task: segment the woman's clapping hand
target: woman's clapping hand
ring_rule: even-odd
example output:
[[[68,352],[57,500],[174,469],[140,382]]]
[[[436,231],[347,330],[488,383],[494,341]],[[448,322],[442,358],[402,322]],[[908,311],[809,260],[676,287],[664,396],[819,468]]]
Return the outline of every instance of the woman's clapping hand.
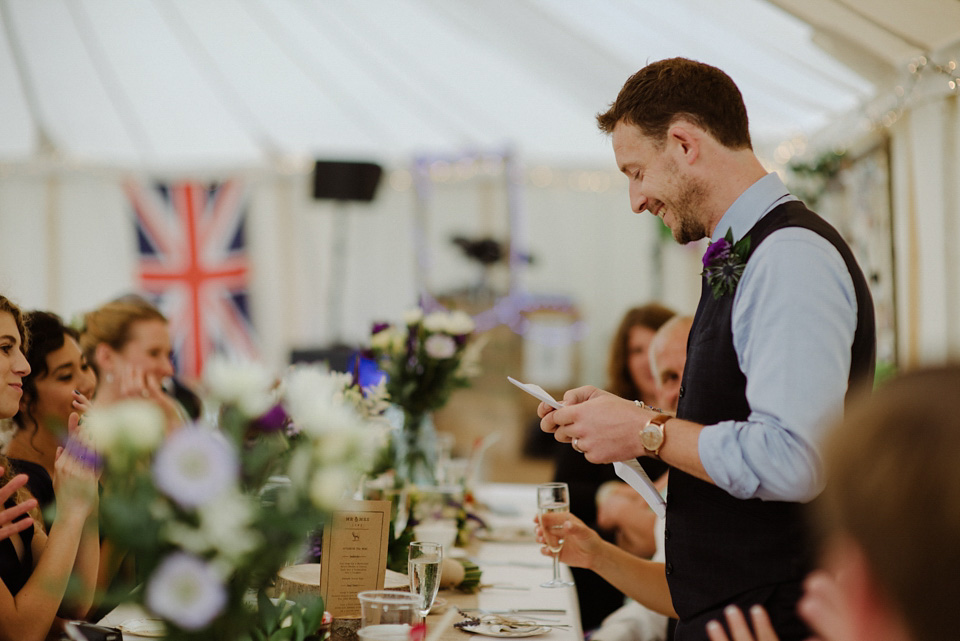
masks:
[[[37,500],[32,498],[0,512],[0,540],[3,540],[30,527],[34,523],[30,517],[21,518],[29,511],[37,507]],[[0,505],[4,504],[21,488],[25,485],[28,479],[27,475],[21,474],[14,477],[4,485],[0,486]],[[0,476],[5,471],[0,466]]]

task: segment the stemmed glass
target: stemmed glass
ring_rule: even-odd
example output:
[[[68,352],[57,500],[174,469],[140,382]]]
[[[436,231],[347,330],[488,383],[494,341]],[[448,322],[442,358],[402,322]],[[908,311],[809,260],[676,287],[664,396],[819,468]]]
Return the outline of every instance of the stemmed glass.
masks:
[[[415,542],[409,543],[408,558],[408,574],[411,592],[417,594],[420,598],[418,609],[421,617],[426,617],[432,607],[438,592],[443,552],[443,544],[432,542]]]
[[[553,579],[541,584],[542,587],[562,587],[573,586],[572,582],[564,581],[560,578],[559,557],[564,541],[562,534],[562,524],[553,525],[549,527],[545,526],[542,518],[545,514],[569,512],[569,489],[567,484],[563,482],[555,482],[537,485],[537,502],[541,528],[546,545],[553,556]]]

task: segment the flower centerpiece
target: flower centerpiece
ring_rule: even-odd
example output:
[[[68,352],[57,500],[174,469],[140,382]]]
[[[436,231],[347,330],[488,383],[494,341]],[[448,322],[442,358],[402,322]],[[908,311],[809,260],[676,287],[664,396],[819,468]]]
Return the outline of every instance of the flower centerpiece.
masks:
[[[293,367],[279,383],[258,366],[213,361],[205,369],[206,404],[215,421],[191,423],[165,436],[164,419],[157,407],[139,399],[91,410],[84,422],[94,446],[103,459],[101,527],[104,536],[135,559],[139,589],[131,593],[107,595],[108,602],[134,601],[165,623],[167,640],[228,639],[234,640],[303,639],[318,629],[323,613],[323,603],[288,603],[282,598],[271,600],[269,590],[277,571],[303,554],[310,533],[323,525],[339,501],[355,487],[384,433],[364,418],[346,395],[340,379],[315,367]]]
[[[402,429],[394,444],[397,464],[396,471],[399,478],[412,483],[432,484],[436,482],[436,455],[431,414],[447,402],[453,390],[468,386],[470,379],[478,373],[480,342],[470,340],[475,328],[472,318],[463,311],[424,313],[415,309],[405,313],[402,326],[379,322],[373,326],[370,347],[386,376],[386,389],[391,402],[401,408],[404,416]]]

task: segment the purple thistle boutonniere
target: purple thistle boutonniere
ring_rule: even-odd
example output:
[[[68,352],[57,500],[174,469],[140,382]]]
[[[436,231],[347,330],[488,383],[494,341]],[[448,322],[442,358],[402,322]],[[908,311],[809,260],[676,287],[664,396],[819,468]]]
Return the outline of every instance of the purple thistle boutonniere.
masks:
[[[708,283],[712,290],[715,299],[735,291],[746,264],[751,244],[750,237],[746,236],[735,242],[733,240],[732,228],[730,228],[724,237],[714,242],[710,243],[702,259],[704,267],[701,275],[706,277]]]

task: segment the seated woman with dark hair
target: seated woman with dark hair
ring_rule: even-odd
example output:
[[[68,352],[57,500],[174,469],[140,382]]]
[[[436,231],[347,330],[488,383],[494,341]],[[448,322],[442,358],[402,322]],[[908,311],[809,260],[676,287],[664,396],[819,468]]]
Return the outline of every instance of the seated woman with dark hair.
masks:
[[[23,321],[30,340],[26,355],[31,372],[22,379],[23,394],[17,413],[13,418],[16,429],[6,449],[6,454],[15,472],[25,474],[29,477],[27,488],[45,511],[53,502],[54,496],[52,479],[58,447],[63,445],[67,437],[67,423],[72,412],[82,413],[87,410],[96,387],[96,376],[80,350],[77,331],[64,325],[59,316],[48,312],[35,311],[24,314]]]
[[[649,348],[656,331],[674,315],[673,311],[656,302],[628,309],[621,320],[610,344],[606,389],[620,397],[641,401],[649,405],[657,405],[658,396],[657,387],[650,365]],[[561,447],[557,449],[554,481],[567,482],[570,489],[570,511],[593,526],[597,526],[597,510],[596,497],[598,489],[607,482],[619,480],[612,465],[596,465],[586,460],[582,454],[569,447]],[[579,568],[571,568],[576,583],[583,630],[588,631],[599,626],[605,617],[623,604],[623,594],[596,574]],[[656,479],[664,473],[666,466],[662,462],[645,457],[641,463],[651,478]],[[650,534],[641,544],[640,555],[649,556],[656,550],[651,527]],[[605,532],[609,538],[614,538],[615,532]]]
[[[7,539],[0,541],[0,641],[30,641],[48,638],[59,615],[78,619],[86,614],[92,602],[99,558],[97,475],[94,470],[61,449],[55,456],[53,482],[56,519],[47,534],[37,522],[28,526],[17,523],[23,530],[10,532]],[[0,295],[0,378],[4,383],[0,388],[0,418],[9,418],[18,412],[22,394],[22,380],[30,374],[30,367],[24,352],[26,334],[19,309],[4,297]],[[0,466],[4,467],[5,489],[22,481],[11,477],[6,458],[0,455]],[[28,505],[21,495],[6,501],[5,508]],[[68,418],[68,428],[77,429],[80,415],[73,413]],[[67,587],[72,577],[77,589],[68,596]]]

